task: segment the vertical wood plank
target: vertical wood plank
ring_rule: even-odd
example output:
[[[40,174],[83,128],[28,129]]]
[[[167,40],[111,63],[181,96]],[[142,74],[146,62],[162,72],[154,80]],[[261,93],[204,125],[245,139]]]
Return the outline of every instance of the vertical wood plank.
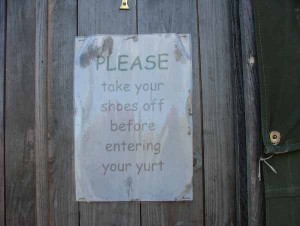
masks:
[[[105,0],[101,1],[95,0],[79,0],[78,5],[78,36],[84,35],[83,36],[95,34],[137,34],[136,11],[136,1],[132,0],[128,1],[129,6],[131,10],[119,10],[120,4],[121,6],[121,1],[109,1]]]
[[[230,0],[224,0],[213,1],[209,0],[200,0],[199,5],[200,47],[203,103],[204,156],[205,178],[205,221],[206,225],[236,225],[236,205],[235,160],[234,135],[234,119],[233,80],[234,72],[232,58],[232,45],[233,41],[231,35],[231,15]]]
[[[175,202],[147,203],[142,203],[141,209],[142,225],[148,226],[157,225],[203,225],[203,179],[202,156],[202,131],[200,90],[199,65],[199,55],[198,51],[199,45],[197,20],[198,22],[197,7],[197,0],[185,1],[172,1],[164,0],[156,1],[142,0],[137,2],[138,6],[138,29],[139,33],[190,33],[192,38],[193,64],[193,104],[194,144],[194,164],[201,166],[194,171],[193,186],[194,198],[192,202]]]
[[[6,21],[6,2],[7,1],[4,0],[0,1],[0,226],[4,226],[5,224],[5,183],[4,166],[5,168],[4,161],[4,156],[5,158],[4,151],[4,101],[5,67],[5,45],[6,39],[5,41]]]
[[[35,126],[34,119],[34,87],[35,35],[35,2],[30,0],[22,1],[9,1],[7,7],[7,40],[6,63],[6,84],[5,129],[5,164],[6,196],[6,225],[25,225],[32,226],[36,225],[35,218],[35,173],[34,130]]]
[[[49,225],[49,199],[48,176],[48,138],[47,115],[47,49],[48,45],[47,38],[48,9],[48,0],[36,0],[36,32],[35,55],[35,146],[36,168],[36,221],[38,226],[45,226]]]
[[[77,0],[67,0],[63,1],[49,0],[48,11],[48,105],[48,134],[49,184],[50,182],[49,191],[50,225],[74,226],[79,225],[79,220],[78,205],[75,200],[74,150],[73,125],[73,69],[74,41],[77,31]]]
[[[245,98],[246,126],[246,146],[248,162],[248,226],[258,226],[264,224],[263,189],[263,184],[258,179],[259,159],[261,155],[262,148],[262,144],[260,130],[260,107],[259,90],[258,71],[256,47],[255,36],[253,6],[252,0],[240,0],[240,10],[241,32],[241,40],[243,57],[242,60],[244,79]]]
[[[99,33],[106,34],[129,34],[136,33],[136,5],[135,1],[129,1],[130,11],[120,11],[119,8],[122,1],[115,1],[83,0],[79,0],[78,31],[78,35],[90,35]],[[140,202],[104,203],[80,203],[80,225],[97,226],[117,225],[128,226],[140,225]]]
[[[239,1],[231,0],[230,2],[231,16],[230,20],[231,22],[231,26],[233,53],[232,59],[233,75],[233,86],[232,93],[233,91],[234,121],[234,146],[236,158],[235,157],[236,167],[236,205],[237,225],[247,226],[248,217],[247,204],[247,156],[246,149],[245,116],[244,91],[244,86],[242,62],[241,37],[240,26],[240,22]]]

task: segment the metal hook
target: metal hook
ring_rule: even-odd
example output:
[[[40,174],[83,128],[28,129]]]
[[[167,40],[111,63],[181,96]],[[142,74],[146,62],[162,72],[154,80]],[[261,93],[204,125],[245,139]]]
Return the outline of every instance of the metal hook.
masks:
[[[128,1],[129,0],[122,0],[121,7],[120,5],[120,10],[129,10]]]

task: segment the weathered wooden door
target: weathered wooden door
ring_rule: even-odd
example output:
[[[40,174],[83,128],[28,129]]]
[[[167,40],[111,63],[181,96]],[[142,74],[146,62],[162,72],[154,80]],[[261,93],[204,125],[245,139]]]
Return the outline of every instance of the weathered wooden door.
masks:
[[[256,178],[258,159],[260,148],[257,108],[257,84],[251,0],[129,0],[130,11],[119,11],[121,0],[0,0],[0,160],[0,225],[34,225],[45,226],[49,225],[74,226],[112,225],[119,226],[146,226],[236,225],[262,225],[262,198],[260,185]],[[75,36],[86,36],[94,34],[122,34],[167,33],[191,33],[193,50],[193,97],[194,145],[194,178],[193,182],[194,198],[193,202],[126,202],[104,203],[79,203],[75,201],[73,133],[73,61]]]

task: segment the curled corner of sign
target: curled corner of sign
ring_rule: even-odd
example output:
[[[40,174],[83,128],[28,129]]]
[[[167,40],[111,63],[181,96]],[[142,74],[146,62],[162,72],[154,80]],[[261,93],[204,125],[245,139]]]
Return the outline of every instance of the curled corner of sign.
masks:
[[[80,197],[79,199],[78,197],[76,201],[86,201],[84,197]]]
[[[189,197],[191,190],[192,192],[193,184],[191,179],[191,183],[190,181],[187,185],[186,183],[184,190],[180,193],[180,195],[175,198],[174,201],[183,200],[189,200],[192,198],[190,197]]]
[[[175,37],[175,53],[174,51],[175,55],[176,61],[179,61],[182,57],[183,55],[184,57],[185,58],[190,61],[191,59],[190,53],[186,50],[184,45],[181,39],[183,37],[176,34]]]

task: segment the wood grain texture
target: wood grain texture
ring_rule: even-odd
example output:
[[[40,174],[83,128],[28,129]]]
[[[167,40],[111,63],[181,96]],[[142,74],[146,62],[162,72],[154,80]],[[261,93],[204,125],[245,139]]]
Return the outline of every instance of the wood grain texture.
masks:
[[[208,0],[199,1],[199,4],[200,49],[201,57],[202,96],[203,104],[204,161],[205,173],[205,224],[210,226],[217,225],[236,225],[236,190],[234,128],[234,119],[233,78],[234,74],[232,58],[233,56],[231,17],[231,6],[230,1],[225,0],[212,1]]]
[[[136,27],[136,5],[135,1],[129,1],[130,11],[120,11],[119,8],[122,1],[79,0],[78,31],[78,35],[107,34],[134,34],[137,32]],[[80,225],[97,226],[105,226],[109,225],[124,226],[129,226],[140,225],[140,202],[124,202],[106,203],[100,202],[102,203],[80,203]]]
[[[254,24],[253,4],[251,0],[240,0],[240,14],[241,32],[242,56],[243,54],[242,62],[244,78],[245,113],[246,123],[246,144],[248,168],[248,223],[249,226],[255,226],[264,225],[263,188],[263,183],[258,180],[258,165],[262,150],[262,146],[260,124],[260,108],[259,87],[259,83],[257,59]]]
[[[7,1],[4,0],[0,1],[0,226],[4,226],[5,224],[5,182],[4,167],[5,169],[4,160],[4,156],[5,158],[4,151],[4,92],[5,86],[4,88],[5,80],[5,45],[6,39],[5,41],[6,23],[6,2]]]
[[[34,105],[35,95],[34,88],[35,34],[35,2],[30,0],[22,1],[9,1],[7,7],[7,40],[6,63],[6,78],[5,123],[5,164],[6,196],[6,225],[25,225],[32,226],[36,225],[35,220],[35,162],[34,139],[35,134],[34,111]]]
[[[241,41],[240,22],[239,1],[231,0],[230,4],[231,14],[231,31],[233,51],[232,57],[233,77],[233,87],[232,91],[233,95],[234,111],[234,146],[236,158],[235,157],[236,167],[236,197],[237,225],[247,226],[248,219],[247,204],[247,164],[246,141],[245,116],[244,91],[244,82],[243,77],[242,58]]]
[[[255,37],[254,33],[252,0],[203,0],[175,1],[161,0],[129,0],[130,11],[119,11],[121,0],[34,0],[10,1],[0,0],[0,226],[8,225],[41,226],[55,225],[72,226],[148,226],[241,225],[264,225],[263,187],[257,178],[259,160],[261,149],[259,88]],[[74,39],[76,35],[108,34],[173,33],[190,33],[192,37],[193,53],[193,86],[194,162],[201,167],[195,170],[193,183],[194,197],[193,202],[146,202],[82,203],[78,204],[75,200],[73,104],[73,77]]]
[[[49,195],[48,172],[48,136],[47,113],[47,50],[48,44],[47,40],[48,6],[48,0],[36,0],[36,32],[35,55],[35,147],[36,169],[36,224],[39,226],[45,226],[49,225]]]
[[[128,4],[129,4],[130,10],[119,10],[120,4],[121,6],[121,1],[111,1],[103,0],[101,1],[97,0],[79,0],[78,5],[78,36],[84,36],[96,34],[137,34],[136,13],[136,0],[130,0]]]
[[[193,62],[193,103],[194,145],[194,162],[201,167],[194,171],[193,184],[194,197],[192,202],[170,202],[142,203],[141,210],[142,226],[163,225],[184,225],[188,226],[195,225],[203,225],[203,179],[202,156],[202,131],[201,127],[202,123],[201,118],[200,82],[199,63],[199,54],[198,50],[199,46],[197,20],[197,4],[196,0],[186,1],[170,1],[166,0],[154,1],[142,0],[137,2],[138,6],[138,33],[187,33],[191,34],[192,40]]]
[[[73,69],[74,47],[74,40],[77,30],[77,0],[68,0],[62,1],[50,0],[48,7],[48,101],[48,159],[49,181],[50,185],[49,190],[50,225],[74,226],[79,225],[79,220],[78,205],[75,199],[75,184],[74,161],[73,110]]]

